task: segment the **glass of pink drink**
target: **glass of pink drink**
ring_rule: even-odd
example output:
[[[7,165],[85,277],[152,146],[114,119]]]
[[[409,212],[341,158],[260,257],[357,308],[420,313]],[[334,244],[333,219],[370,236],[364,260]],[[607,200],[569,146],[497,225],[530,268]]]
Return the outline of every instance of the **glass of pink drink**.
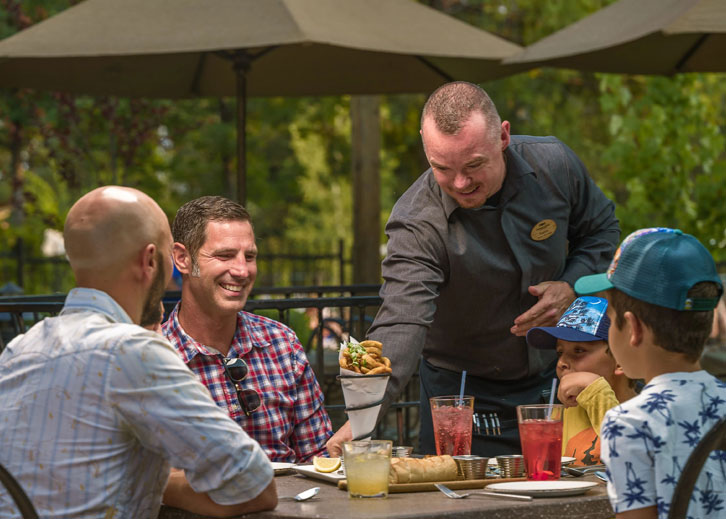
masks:
[[[472,425],[474,396],[465,396],[461,397],[455,395],[451,396],[430,397],[430,402],[437,455],[471,455]]]
[[[539,405],[523,405],[517,406],[517,412],[520,438],[527,476],[528,480],[560,480],[561,465],[564,405],[560,404],[541,404]]]

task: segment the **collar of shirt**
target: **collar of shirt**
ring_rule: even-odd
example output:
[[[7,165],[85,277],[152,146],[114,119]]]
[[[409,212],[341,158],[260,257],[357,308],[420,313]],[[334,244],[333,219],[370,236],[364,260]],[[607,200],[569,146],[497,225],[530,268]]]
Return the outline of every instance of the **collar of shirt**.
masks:
[[[178,312],[181,304],[181,300],[175,307],[164,326],[167,337],[171,333],[176,339],[177,348],[183,360],[187,365],[197,354],[212,356],[219,355],[218,351],[197,341],[184,330],[178,320]],[[246,312],[242,311],[237,314],[237,328],[227,357],[241,357],[251,351],[252,347],[263,348],[271,345],[262,332],[249,324],[249,320],[245,318]]]
[[[65,314],[77,311],[86,311],[90,310],[107,315],[112,321],[122,323],[134,324],[131,319],[125,311],[111,296],[104,292],[96,289],[88,288],[74,288],[67,295],[61,314]]]
[[[502,195],[500,199],[500,205],[502,205],[513,196],[515,191],[513,188],[519,187],[519,182],[515,181],[529,174],[533,174],[536,178],[536,173],[529,163],[518,153],[512,149],[511,144],[505,151],[506,168],[507,168],[505,179],[502,189]],[[455,210],[460,208],[457,202],[451,197],[439,188],[439,191],[447,220]],[[433,172],[429,170],[434,184],[438,185],[433,177]],[[488,206],[482,206],[473,210],[479,210]]]

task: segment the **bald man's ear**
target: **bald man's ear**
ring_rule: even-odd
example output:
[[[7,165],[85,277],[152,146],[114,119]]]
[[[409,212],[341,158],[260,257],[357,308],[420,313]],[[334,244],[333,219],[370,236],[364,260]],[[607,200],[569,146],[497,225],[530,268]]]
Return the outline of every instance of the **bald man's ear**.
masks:
[[[184,245],[176,241],[173,246],[172,257],[177,269],[183,275],[190,275],[192,271],[192,260],[188,251]]]
[[[157,254],[157,246],[152,243],[148,243],[142,250],[140,254],[141,265],[141,270],[140,270],[142,277],[148,280],[153,280],[159,269],[162,268],[158,261]]]

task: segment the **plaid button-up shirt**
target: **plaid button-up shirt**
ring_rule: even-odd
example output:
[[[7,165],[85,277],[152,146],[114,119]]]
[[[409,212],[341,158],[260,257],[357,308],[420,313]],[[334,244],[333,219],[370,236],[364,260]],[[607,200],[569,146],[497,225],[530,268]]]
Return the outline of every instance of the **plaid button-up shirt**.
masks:
[[[227,356],[243,358],[249,368],[249,374],[240,387],[256,389],[261,398],[262,406],[247,417],[239,402],[234,385],[226,376],[219,352],[198,342],[184,331],[178,320],[178,304],[162,327],[165,336],[179,353],[182,359],[209,390],[215,402],[221,407],[254,439],[259,443],[272,462],[306,462],[316,455],[324,455],[325,443],[332,434],[331,422],[323,406],[323,394],[299,340],[293,331],[277,321],[243,311],[238,314],[237,329]]]

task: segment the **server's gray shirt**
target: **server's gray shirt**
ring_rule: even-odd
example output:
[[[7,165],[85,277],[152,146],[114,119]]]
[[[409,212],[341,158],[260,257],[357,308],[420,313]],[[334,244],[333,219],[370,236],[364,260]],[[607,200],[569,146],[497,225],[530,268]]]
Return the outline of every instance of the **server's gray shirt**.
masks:
[[[421,353],[432,365],[493,380],[517,380],[540,372],[554,357],[554,353],[528,348],[524,337],[515,336],[510,331],[514,319],[537,303],[537,298],[529,294],[528,287],[544,281],[557,280],[573,284],[581,276],[606,270],[612,257],[620,235],[613,204],[593,182],[583,164],[570,148],[554,137],[513,136],[506,152],[507,172],[497,205],[471,209],[462,208],[438,186],[431,170],[427,170],[397,201],[387,224],[388,248],[382,267],[384,282],[381,292],[383,303],[368,335],[384,344],[384,351],[393,363],[393,375],[387,390],[387,404],[398,395],[416,368]]]

